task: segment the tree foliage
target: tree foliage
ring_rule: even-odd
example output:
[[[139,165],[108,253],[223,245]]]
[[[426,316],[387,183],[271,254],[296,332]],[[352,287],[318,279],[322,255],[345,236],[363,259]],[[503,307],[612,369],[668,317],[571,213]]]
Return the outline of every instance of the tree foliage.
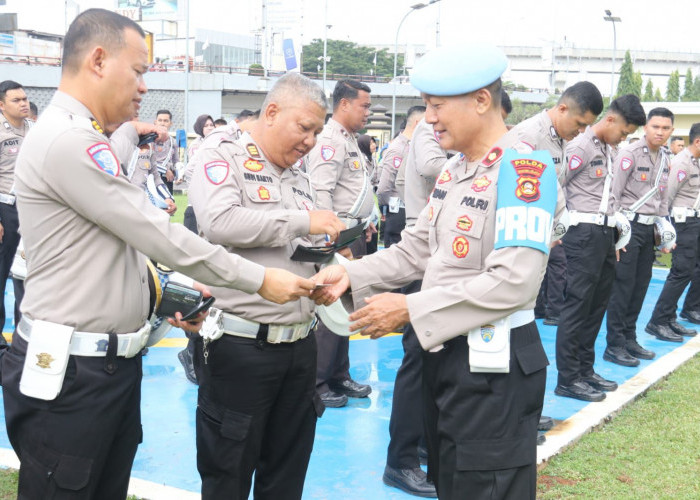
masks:
[[[640,100],[647,102],[651,102],[654,98],[654,96],[653,91],[654,93],[653,85],[651,79],[649,79],[646,84],[642,99]]]
[[[666,102],[678,102],[680,99],[680,78],[678,70],[674,70],[670,75],[667,85],[666,98]]]
[[[388,77],[393,76],[393,54],[389,54],[387,49],[377,50],[371,47],[361,46],[353,42],[328,39],[327,44],[327,73],[333,73],[347,75],[374,75]],[[309,44],[303,46],[302,72],[313,72],[322,71],[323,63],[323,39],[315,39]],[[397,74],[401,74],[403,70],[404,55],[399,54],[397,64]],[[375,54],[376,56],[376,73],[375,70]]]
[[[635,74],[629,50],[626,51],[624,60],[620,68],[620,73],[616,95],[616,97],[627,94],[633,94],[639,97],[641,96],[642,79],[640,73]]]
[[[662,98],[661,92],[659,88],[658,88],[655,90],[654,99],[655,102],[662,102],[663,100],[663,96]]]
[[[695,95],[694,89],[694,85],[692,73],[689,67],[685,76],[684,89],[684,93],[682,99],[684,101],[694,101],[698,100],[700,96]]]

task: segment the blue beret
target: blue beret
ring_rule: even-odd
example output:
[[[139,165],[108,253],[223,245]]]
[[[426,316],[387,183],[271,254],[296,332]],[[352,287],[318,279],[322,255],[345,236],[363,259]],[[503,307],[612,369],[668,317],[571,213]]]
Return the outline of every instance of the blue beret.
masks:
[[[411,74],[411,83],[421,92],[437,96],[450,96],[466,94],[484,87],[496,81],[506,69],[508,61],[504,53],[498,48],[492,45],[480,44],[462,44],[440,47],[425,54],[422,58],[418,60]]]

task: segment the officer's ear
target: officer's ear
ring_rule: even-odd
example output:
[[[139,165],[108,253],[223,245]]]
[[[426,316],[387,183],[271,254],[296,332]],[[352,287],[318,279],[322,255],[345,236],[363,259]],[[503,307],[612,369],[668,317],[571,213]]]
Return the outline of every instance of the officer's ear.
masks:
[[[280,109],[279,105],[275,102],[271,102],[261,113],[261,119],[263,119],[266,125],[272,125],[277,117],[280,113]]]
[[[94,47],[88,51],[86,56],[85,63],[90,71],[95,73],[101,76],[103,73],[105,62],[107,58],[107,54],[104,48],[98,45]]]
[[[482,115],[488,111],[491,107],[492,103],[492,97],[490,91],[485,88],[483,88],[474,92],[473,96],[475,100],[476,104],[476,110],[478,114]]]

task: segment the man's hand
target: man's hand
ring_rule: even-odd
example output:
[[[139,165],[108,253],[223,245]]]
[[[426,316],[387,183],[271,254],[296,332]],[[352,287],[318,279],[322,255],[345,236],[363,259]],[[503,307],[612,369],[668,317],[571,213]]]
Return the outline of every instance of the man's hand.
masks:
[[[354,322],[350,326],[350,331],[354,331],[361,330],[361,335],[368,335],[375,339],[387,334],[395,331],[410,321],[410,318],[407,306],[406,295],[395,293],[383,293],[365,299],[368,305],[356,311],[350,315],[349,319]]]
[[[169,182],[173,182],[175,175],[173,171],[171,170],[166,170],[165,176],[167,181]]]
[[[310,225],[309,234],[328,234],[331,242],[337,240],[339,233],[346,228],[344,223],[330,210],[314,210],[309,211]]]
[[[315,284],[312,280],[303,278],[283,269],[273,268],[266,268],[263,284],[257,293],[265,299],[275,303],[282,304],[290,301],[297,300],[301,297],[309,297],[315,286]]]
[[[164,142],[168,140],[169,136],[168,130],[161,126],[150,123],[143,122],[137,121],[132,121],[131,123],[139,136],[145,135],[154,132],[158,134],[158,142]]]
[[[365,232],[365,236],[366,242],[370,242],[372,239],[372,235],[376,233],[377,233],[377,229],[375,225],[374,225],[371,221],[369,225],[366,229]]]
[[[562,240],[560,239],[558,240],[552,241],[550,244],[550,248],[554,248],[555,247],[563,244]]]
[[[4,228],[2,224],[0,222],[0,242],[1,244],[3,239],[4,233]]]
[[[350,248],[348,247],[343,247],[336,252],[344,257],[349,260],[353,260],[354,257]]]
[[[675,250],[676,246],[675,243],[672,248],[669,249],[669,248],[660,249],[660,252],[664,254],[668,254]]]
[[[332,265],[324,268],[317,274],[311,278],[316,285],[331,284],[332,286],[319,287],[313,291],[311,298],[315,301],[317,305],[329,305],[336,301],[350,286],[350,282],[349,277],[344,267],[339,265]]]
[[[176,212],[177,208],[176,204],[175,204],[174,200],[170,199],[166,199],[165,202],[168,206],[166,209],[163,209],[171,216]]]
[[[180,311],[175,313],[175,318],[168,318],[168,321],[173,327],[180,328],[189,333],[198,333],[201,329],[204,321],[208,315],[209,311],[206,310],[201,312],[194,318],[184,321],[182,319],[183,315]],[[211,292],[206,286],[198,282],[194,282],[193,287],[195,289],[202,292],[204,298],[211,297]]]
[[[619,262],[620,260],[620,252],[625,252],[626,254],[626,247],[624,247],[619,250],[616,250],[616,261]]]

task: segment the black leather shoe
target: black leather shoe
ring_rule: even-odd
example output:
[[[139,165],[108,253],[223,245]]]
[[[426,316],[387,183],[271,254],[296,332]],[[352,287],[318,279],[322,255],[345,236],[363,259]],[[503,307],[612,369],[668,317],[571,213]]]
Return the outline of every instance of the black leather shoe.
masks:
[[[686,311],[684,310],[680,312],[680,317],[684,320],[695,324],[699,324],[700,326],[700,312],[694,311]]]
[[[192,356],[187,348],[186,348],[179,352],[177,356],[182,365],[184,369],[187,380],[196,385],[198,385],[196,374],[194,369]]]
[[[697,331],[693,329],[686,328],[686,327],[680,324],[675,321],[671,321],[668,325],[675,334],[688,337],[694,337],[697,335]]]
[[[652,323],[648,323],[645,328],[646,332],[654,336],[658,339],[663,341],[674,342],[682,342],[682,337],[674,332],[668,325],[660,325]]]
[[[640,359],[650,360],[655,358],[655,352],[648,350],[644,348],[635,340],[627,340],[625,348],[628,354],[635,358]]]
[[[338,394],[330,390],[318,395],[324,404],[328,408],[339,408],[345,406],[348,402],[348,397],[342,394]]]
[[[438,498],[434,484],[427,479],[427,475],[420,467],[405,469],[397,469],[386,465],[383,477],[384,484],[397,488],[407,493],[415,496],[431,498]]]
[[[593,373],[593,374],[587,377],[583,377],[583,381],[593,388],[599,391],[609,392],[614,391],[618,388],[618,384],[613,381],[605,379],[597,373]]]
[[[428,452],[426,447],[424,446],[418,446],[417,449],[417,454],[421,465],[427,465],[428,459]]]
[[[546,416],[541,416],[539,420],[537,430],[540,431],[549,431],[554,425],[554,421],[552,417]]]
[[[545,325],[552,326],[558,326],[559,320],[559,316],[555,317],[551,316],[553,317],[547,317],[543,320],[543,324]]]
[[[566,385],[558,384],[555,389],[555,394],[560,396],[567,397],[584,401],[595,402],[603,401],[606,396],[604,392],[596,390],[585,382],[581,380],[573,383],[574,384]]]
[[[339,394],[343,394],[348,397],[359,398],[367,397],[372,391],[371,386],[360,384],[351,379],[347,379],[340,382],[333,382],[328,384],[331,390]]]
[[[546,437],[544,433],[543,432],[539,432],[537,437],[537,441],[536,442],[537,446],[543,445],[546,441]]]
[[[604,352],[603,359],[610,362],[623,366],[634,367],[638,366],[640,363],[638,359],[630,354],[625,347],[614,347],[608,346]]]

